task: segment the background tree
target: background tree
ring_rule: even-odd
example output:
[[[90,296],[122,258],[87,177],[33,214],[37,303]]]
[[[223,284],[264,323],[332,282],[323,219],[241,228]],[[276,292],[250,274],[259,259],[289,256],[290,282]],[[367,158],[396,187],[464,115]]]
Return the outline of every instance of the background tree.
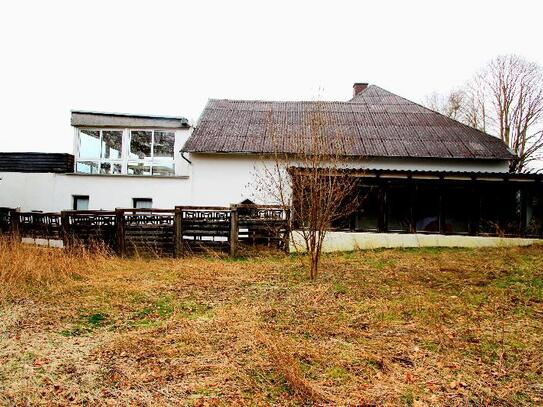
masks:
[[[339,123],[334,119],[334,115],[326,111],[326,105],[320,102],[308,104],[298,131],[288,135],[288,143],[274,116],[274,112],[269,113],[266,136],[273,140],[274,152],[271,157],[263,157],[262,164],[256,171],[255,186],[257,193],[267,201],[273,200],[291,209],[291,241],[297,251],[306,251],[310,260],[309,274],[311,279],[317,278],[325,237],[333,225],[344,220],[358,208],[357,179],[349,173],[349,160],[345,154],[346,144]]]
[[[543,70],[541,66],[516,55],[505,55],[494,58],[463,87],[445,96],[437,94],[430,95],[424,102],[426,106],[461,122],[494,135],[504,141],[519,158],[511,162],[510,171],[515,172],[531,171],[543,157]]]

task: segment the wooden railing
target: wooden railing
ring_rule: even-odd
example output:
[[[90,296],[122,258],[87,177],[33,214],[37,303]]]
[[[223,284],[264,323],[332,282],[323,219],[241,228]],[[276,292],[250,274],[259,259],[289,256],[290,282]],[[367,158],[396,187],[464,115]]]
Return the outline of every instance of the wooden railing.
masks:
[[[271,205],[232,205],[228,207],[178,206],[173,209],[140,208],[118,209],[114,211],[63,211],[59,213],[22,212],[9,208],[0,208],[0,233],[13,233],[21,238],[44,239],[61,239],[66,248],[76,244],[102,246],[123,256],[131,256],[135,254],[177,257],[190,253],[211,250],[227,251],[231,256],[237,256],[240,247],[247,246],[255,247],[264,245],[288,251],[290,213],[288,209]]]

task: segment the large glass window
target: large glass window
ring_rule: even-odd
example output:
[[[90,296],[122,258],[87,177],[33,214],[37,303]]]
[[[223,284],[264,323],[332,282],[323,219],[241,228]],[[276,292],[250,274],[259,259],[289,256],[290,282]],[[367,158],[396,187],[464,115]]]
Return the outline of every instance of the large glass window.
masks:
[[[76,164],[76,172],[87,174],[120,174],[122,171],[122,148],[123,130],[97,130],[81,129],[79,132],[79,151],[78,160]]]
[[[123,131],[102,131],[102,142],[101,157],[107,159],[121,159],[122,149],[122,141]]]
[[[175,166],[174,162],[175,150],[175,132],[166,130],[135,130],[125,131],[117,129],[79,129],[78,154],[75,168],[77,173],[89,174],[119,175],[119,174],[155,176],[175,176]]]
[[[76,171],[77,173],[88,174],[98,174],[100,165],[98,162],[84,161],[78,161],[76,165]]]
[[[152,131],[131,131],[130,146],[130,152],[129,159],[149,159],[153,156],[151,155],[152,141]]]
[[[158,131],[154,131],[154,137],[153,158],[173,158],[174,154],[174,148],[175,136],[174,132]]]
[[[500,235],[514,234],[518,234],[520,230],[520,208],[521,196],[519,188],[513,188],[503,185],[498,184],[494,185],[488,185],[480,188],[480,216],[479,232],[484,233]]]
[[[379,207],[378,188],[375,186],[362,186],[359,190],[360,207],[355,216],[355,230],[360,231],[378,231],[378,219]]]
[[[535,191],[526,191],[526,234],[529,236],[540,236],[542,232],[543,228],[543,194]]]
[[[130,147],[128,169],[128,174],[135,175],[171,176],[175,174],[174,163],[174,153],[175,133],[171,131],[153,130],[155,131],[133,130],[130,133]]]
[[[416,191],[416,198],[414,214],[415,214],[415,227],[417,232],[439,232],[439,191],[437,187],[429,186],[417,186]]]
[[[89,130],[83,129],[79,131],[79,158],[92,159],[100,159],[100,142],[101,132],[98,130]]]
[[[387,214],[387,219],[388,231],[395,232],[405,232],[410,231],[411,218],[411,214],[410,210],[411,206],[411,191],[409,187],[403,186],[389,186],[386,192]]]
[[[470,211],[473,211],[473,207],[475,203],[473,196],[469,187],[461,186],[455,187],[445,187],[443,194],[443,206],[445,219],[444,222],[444,233],[461,234],[467,234],[469,231]]]

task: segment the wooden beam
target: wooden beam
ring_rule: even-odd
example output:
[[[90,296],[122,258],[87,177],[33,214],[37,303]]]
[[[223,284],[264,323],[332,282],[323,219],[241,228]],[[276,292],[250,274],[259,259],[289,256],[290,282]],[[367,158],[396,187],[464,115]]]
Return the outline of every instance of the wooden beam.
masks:
[[[69,225],[70,227],[69,220],[69,216],[65,211],[61,211],[61,236],[63,241],[63,245],[66,249],[70,244],[70,236]]]
[[[182,222],[182,215],[183,207],[175,207],[174,218],[174,256],[177,258],[182,257],[184,254],[183,229]]]
[[[126,256],[126,251],[125,230],[125,226],[124,209],[115,209],[116,219],[116,234],[117,252],[119,256],[124,257]]]
[[[238,223],[239,217],[237,205],[231,205],[230,218],[230,232],[229,236],[230,244],[230,257],[236,257],[238,252]]]

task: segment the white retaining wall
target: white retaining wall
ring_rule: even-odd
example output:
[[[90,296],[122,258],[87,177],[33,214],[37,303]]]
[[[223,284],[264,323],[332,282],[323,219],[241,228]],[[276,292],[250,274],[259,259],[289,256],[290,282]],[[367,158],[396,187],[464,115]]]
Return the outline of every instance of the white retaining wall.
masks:
[[[485,247],[501,247],[524,246],[535,244],[543,244],[543,240],[539,239],[521,238],[511,238],[476,236],[448,235],[432,234],[409,234],[387,233],[359,232],[337,232],[327,232],[323,245],[323,252],[330,252],[360,250],[382,248],[406,248],[429,247],[466,247],[470,248]],[[305,251],[302,236],[298,233],[294,232],[290,248],[290,252]]]

